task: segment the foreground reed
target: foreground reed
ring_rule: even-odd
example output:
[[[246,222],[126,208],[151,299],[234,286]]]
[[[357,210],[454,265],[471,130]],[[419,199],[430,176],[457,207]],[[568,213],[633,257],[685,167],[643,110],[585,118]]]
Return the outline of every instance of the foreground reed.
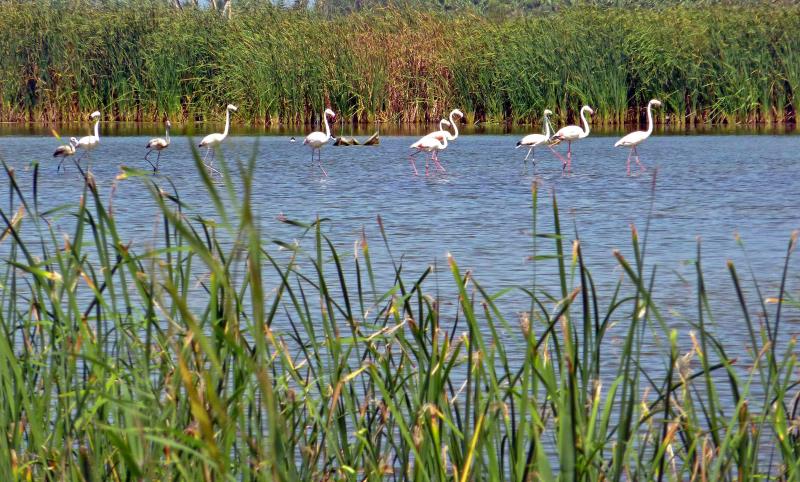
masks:
[[[649,8],[566,8],[553,13],[503,16],[495,20],[469,10],[441,13],[418,6],[382,8],[328,18],[303,9],[287,9],[264,2],[237,2],[236,13],[230,20],[209,9],[170,9],[167,2],[101,2],[36,0],[23,2],[14,0],[0,3],[0,120],[57,121],[83,119],[86,113],[102,108],[106,119],[185,121],[219,119],[228,102],[242,107],[237,120],[256,124],[312,122],[328,106],[352,122],[436,122],[455,106],[464,110],[469,121],[535,122],[545,108],[553,109],[561,123],[570,121],[582,104],[597,108],[594,123],[613,124],[643,120],[646,102],[653,97],[665,101],[657,120],[677,124],[794,121],[800,89],[799,53],[800,6],[788,4]]]
[[[749,332],[751,360],[728,358],[725,342],[709,328],[712,315],[704,284],[699,245],[696,263],[697,314],[692,321],[692,345],[684,353],[667,321],[652,299],[656,269],[645,261],[646,233],[631,232],[632,258],[614,254],[625,278],[610,290],[597,289],[578,240],[571,243],[560,227],[559,207],[552,197],[553,232],[541,232],[540,192],[532,188],[532,265],[555,265],[553,278],[537,276],[526,289],[491,291],[449,258],[450,289],[435,297],[429,286],[433,268],[409,275],[392,255],[383,224],[378,225],[394,274],[388,284],[377,275],[366,235],[357,241],[352,257],[338,253],[319,220],[308,224],[286,220],[297,228],[299,243],[267,241],[252,210],[252,165],[222,166],[228,175],[223,184],[212,184],[196,152],[195,165],[216,214],[201,218],[167,180],[126,169],[116,182],[139,183],[148,189],[162,220],[161,237],[150,244],[129,240],[88,172],[78,205],[40,212],[34,165],[32,192],[22,192],[15,172],[5,165],[9,189],[8,206],[2,208],[0,335],[0,471],[10,480],[632,480],[797,480],[800,471],[795,341],[786,339],[784,316],[799,305],[783,290],[749,296],[733,262],[728,265],[741,308],[742,327]],[[497,304],[509,297],[521,297],[530,307],[518,321]],[[652,350],[653,334],[667,341],[656,352],[662,367],[644,366],[643,349]],[[510,336],[520,341],[525,356],[508,352]],[[622,344],[613,348],[607,335],[614,324]],[[453,293],[453,314],[443,314],[447,293]],[[784,282],[797,235],[788,242]]]

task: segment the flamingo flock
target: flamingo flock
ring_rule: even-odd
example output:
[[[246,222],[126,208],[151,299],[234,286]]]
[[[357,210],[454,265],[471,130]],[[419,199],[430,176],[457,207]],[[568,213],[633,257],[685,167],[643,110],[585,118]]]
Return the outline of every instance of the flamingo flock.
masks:
[[[536,166],[535,147],[546,146],[562,162],[562,174],[572,172],[572,143],[590,136],[590,125],[586,115],[594,115],[594,111],[589,105],[583,105],[579,113],[581,125],[569,125],[553,132],[549,117],[554,113],[547,108],[543,112],[544,133],[534,133],[525,136],[516,143],[516,148],[528,148],[527,154],[523,160],[525,167],[530,157],[532,167]],[[439,120],[439,129],[420,138],[409,147],[416,151],[408,156],[414,175],[419,175],[414,156],[424,152],[429,154],[425,163],[425,175],[430,175],[432,165],[434,172],[446,173],[446,169],[440,161],[439,154],[447,149],[450,142],[457,140],[459,136],[458,123],[465,117],[461,110],[453,108],[448,118]],[[91,158],[91,151],[100,144],[99,128],[101,113],[96,111],[89,116],[94,122],[93,134],[79,138],[71,137],[68,144],[61,145],[54,151],[53,158],[61,158],[56,171],[61,170],[65,160],[82,151],[74,163],[79,164],[84,156]],[[626,162],[626,172],[630,176],[632,160],[642,170],[646,169],[641,162],[637,147],[652,135],[654,125],[652,108],[661,106],[661,101],[652,98],[647,105],[648,130],[631,132],[617,141],[613,146],[630,148]],[[324,177],[328,176],[321,159],[321,150],[332,138],[329,119],[334,120],[337,114],[328,107],[322,114],[325,131],[315,131],[306,136],[303,143],[311,148],[311,166],[317,165]],[[206,135],[197,146],[206,150],[203,160],[204,165],[211,174],[221,174],[213,166],[216,151],[228,136],[230,130],[231,114],[239,109],[234,105],[229,103],[226,107],[226,118],[224,132]],[[162,152],[170,146],[170,120],[165,120],[165,138],[153,138],[145,146],[147,151],[143,159],[150,164],[154,173],[158,171]],[[567,143],[566,158],[552,148],[563,142]],[[148,158],[154,151],[158,154],[154,163]]]

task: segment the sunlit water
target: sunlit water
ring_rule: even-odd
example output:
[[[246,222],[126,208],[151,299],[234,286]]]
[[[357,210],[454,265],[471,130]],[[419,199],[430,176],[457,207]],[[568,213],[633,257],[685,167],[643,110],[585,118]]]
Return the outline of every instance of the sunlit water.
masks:
[[[447,174],[413,176],[407,156],[414,137],[383,137],[380,147],[325,147],[322,158],[329,177],[310,165],[310,150],[300,142],[290,143],[287,136],[232,137],[222,146],[226,159],[245,161],[256,151],[254,204],[265,238],[291,241],[302,232],[275,219],[281,215],[300,221],[329,218],[324,228],[344,254],[351,252],[364,227],[370,243],[378,276],[388,288],[392,273],[388,255],[382,248],[375,217],[382,216],[394,257],[404,262],[404,272],[412,281],[431,263],[440,266],[427,288],[452,294],[452,278],[447,268],[447,252],[452,254],[463,270],[471,270],[476,280],[492,292],[513,286],[531,287],[536,269],[538,287],[556,292],[555,262],[531,263],[531,183],[540,185],[540,232],[552,232],[550,193],[557,193],[568,250],[576,231],[601,294],[609,292],[623,273],[611,252],[616,249],[632,260],[630,225],[635,224],[642,234],[650,217],[646,254],[648,270],[657,265],[655,294],[668,324],[679,329],[682,346],[688,345],[689,322],[696,321],[696,276],[694,263],[700,238],[704,275],[715,316],[713,330],[734,356],[747,354],[749,338],[725,262],[732,258],[746,275],[745,256],[734,238],[742,237],[765,297],[777,296],[789,235],[800,226],[800,137],[791,135],[653,136],[639,150],[648,171],[625,176],[626,150],[612,148],[616,137],[591,136],[574,144],[573,173],[563,177],[560,162],[545,149],[536,150],[537,168],[523,170],[524,150],[514,150],[518,135],[466,135],[453,142],[441,157]],[[8,136],[0,138],[0,157],[14,167],[23,189],[31,185],[30,162],[41,161],[40,209],[79,201],[83,181],[70,163],[66,174],[58,174],[51,155],[58,142],[48,136]],[[118,183],[112,201],[118,225],[135,246],[152,245],[154,233],[162,229],[149,194],[137,179]],[[92,155],[92,170],[107,199],[121,165],[148,168],[142,157],[148,136],[105,137]],[[160,176],[169,177],[178,188],[182,199],[200,213],[213,214],[191,158],[188,139],[177,136],[162,157]],[[499,301],[506,317],[515,327],[518,313],[529,307],[522,293],[511,291]],[[785,309],[782,337],[800,334],[798,309]],[[523,337],[512,331],[506,348],[515,359],[523,355]],[[800,277],[796,261],[787,281],[790,295],[799,298]],[[624,323],[611,328],[607,340],[614,347],[625,334]],[[655,338],[648,351],[668,353],[663,341]],[[552,241],[540,238],[540,254],[553,253]],[[754,308],[759,301],[747,282],[749,302]],[[651,217],[652,174],[658,169]],[[629,310],[618,313],[617,320],[628,316]],[[418,166],[422,174],[424,162],[419,155]]]

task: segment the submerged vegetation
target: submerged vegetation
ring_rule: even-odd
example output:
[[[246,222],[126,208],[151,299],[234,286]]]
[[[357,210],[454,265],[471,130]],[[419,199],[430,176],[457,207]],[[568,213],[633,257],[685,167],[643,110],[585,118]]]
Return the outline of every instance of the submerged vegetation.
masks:
[[[774,481],[800,478],[800,446],[796,344],[787,337],[785,316],[799,307],[782,286],[761,293],[751,271],[745,283],[732,261],[728,265],[744,329],[749,333],[748,357],[730,358],[724,339],[716,336],[698,248],[695,264],[697,312],[689,322],[694,333],[676,332],[654,301],[655,268],[645,258],[647,232],[631,231],[631,257],[614,254],[624,279],[615,286],[596,286],[579,244],[561,231],[557,203],[532,190],[532,263],[552,274],[533,276],[530,287],[493,291],[451,258],[443,273],[408,273],[390,251],[387,230],[378,220],[386,250],[373,248],[364,235],[349,254],[338,253],[321,220],[308,224],[297,222],[298,243],[269,241],[251,207],[252,165],[237,165],[222,184],[212,184],[197,154],[194,161],[215,215],[203,216],[165,179],[126,169],[117,183],[141,183],[151,194],[161,229],[152,244],[132,243],[91,174],[86,174],[79,204],[40,211],[36,166],[22,174],[33,180],[19,184],[18,173],[5,166],[10,193],[2,209],[0,317],[0,471],[10,480],[582,480],[749,480],[761,475]],[[503,311],[501,301],[520,296],[529,308],[521,317]],[[394,265],[391,280],[380,280],[374,263]],[[797,240],[796,235],[788,242],[784,278]],[[510,338],[517,339],[524,355],[508,352]],[[433,275],[448,279],[449,291],[430,281]],[[644,360],[645,351],[660,360],[660,370]],[[552,218],[550,233],[541,229],[543,215]],[[389,260],[373,259],[384,250]]]
[[[0,120],[59,121],[81,119],[94,109],[102,109],[107,119],[191,121],[217,117],[228,102],[242,107],[237,120],[255,124],[311,122],[327,105],[354,122],[434,122],[456,105],[467,113],[468,121],[535,121],[545,107],[570,120],[584,102],[597,109],[593,122],[609,124],[638,120],[651,97],[665,101],[656,120],[673,123],[793,122],[800,98],[800,5],[696,6],[673,5],[660,8],[610,8],[574,7],[505,16],[484,16],[467,9],[444,13],[415,7],[376,7],[345,15],[329,16],[303,8],[286,8],[258,2],[241,3],[230,18],[206,8],[171,8],[167,2],[95,2],[37,0],[0,2]]]

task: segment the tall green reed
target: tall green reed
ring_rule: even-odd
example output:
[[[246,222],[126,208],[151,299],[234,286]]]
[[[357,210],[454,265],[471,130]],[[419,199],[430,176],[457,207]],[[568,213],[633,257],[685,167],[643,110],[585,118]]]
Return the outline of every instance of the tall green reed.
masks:
[[[196,151],[193,160],[213,214],[202,215],[167,179],[124,167],[115,183],[138,183],[151,196],[160,225],[151,243],[133,243],[89,171],[81,171],[84,181],[77,205],[40,210],[37,164],[21,175],[4,163],[9,203],[2,207],[0,323],[0,426],[0,469],[12,480],[330,480],[610,480],[747,480],[758,477],[792,480],[798,473],[797,393],[795,340],[786,340],[786,311],[800,306],[785,288],[797,234],[788,240],[782,286],[763,292],[751,267],[744,281],[732,260],[728,266],[751,346],[750,360],[730,358],[715,326],[703,275],[700,243],[695,259],[697,313],[688,320],[693,332],[678,333],[653,299],[657,271],[646,256],[648,230],[631,229],[630,254],[614,253],[623,277],[610,287],[597,286],[578,239],[564,232],[555,193],[548,214],[538,186],[532,186],[532,264],[556,269],[535,276],[530,287],[491,289],[448,257],[449,289],[432,288],[433,268],[410,274],[392,253],[387,228],[379,217],[380,250],[363,233],[351,253],[341,253],[323,227],[329,220],[285,221],[297,228],[298,242],[270,241],[249,201],[257,182],[251,175],[254,160],[220,166],[226,175],[220,184],[209,177]],[[520,295],[531,308],[519,316],[505,312],[504,299]],[[16,176],[32,175],[32,192],[23,189]],[[378,275],[378,262],[392,266],[389,278]],[[541,216],[551,217],[552,231],[542,231]],[[512,353],[511,336],[525,356]],[[660,368],[643,351],[655,352]]]

